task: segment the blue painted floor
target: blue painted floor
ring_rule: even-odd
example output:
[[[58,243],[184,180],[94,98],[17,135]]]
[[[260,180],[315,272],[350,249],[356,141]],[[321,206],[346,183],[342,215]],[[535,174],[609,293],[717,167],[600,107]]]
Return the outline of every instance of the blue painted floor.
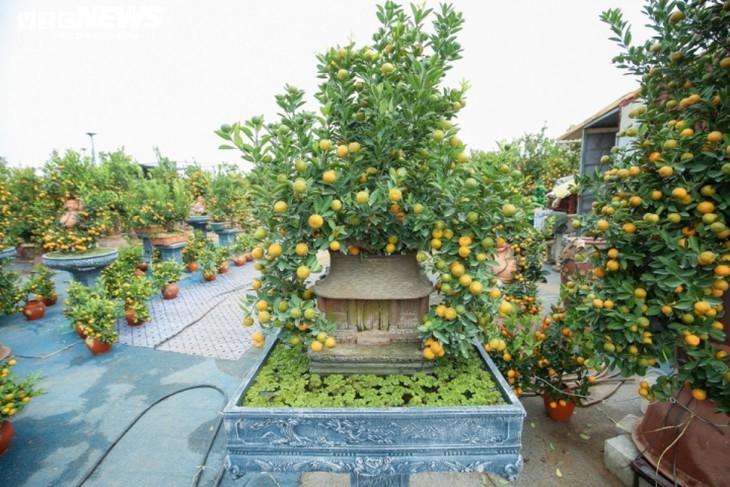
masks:
[[[347,480],[330,476],[320,477],[295,474],[250,474],[236,481],[222,471],[225,452],[225,431],[218,429],[221,410],[259,354],[259,349],[251,349],[234,361],[116,344],[111,352],[95,358],[71,329],[61,312],[69,275],[60,272],[56,279],[61,298],[40,321],[29,322],[20,314],[0,318],[0,343],[10,347],[19,360],[15,370],[19,375],[43,372],[42,386],[48,393],[34,399],[24,411],[13,419],[15,436],[8,453],[0,459],[0,487],[81,486],[245,486],[249,487],[347,485]],[[582,478],[580,469],[586,469],[603,481],[592,482],[593,486],[616,485],[602,466],[601,438],[613,435],[613,421],[605,412],[619,420],[628,406],[636,410],[635,394],[599,409],[580,411],[568,426],[547,421],[539,398],[527,398],[523,401],[528,411],[523,439],[523,454],[526,460],[525,470],[515,485],[559,485],[545,479],[550,479],[562,485],[580,485],[569,481],[572,474],[571,465],[576,464],[573,480]],[[428,474],[420,480],[412,478],[411,485],[499,485],[492,479],[480,474],[460,474],[447,479]],[[540,294],[548,303],[557,299],[559,277],[553,272],[540,287]],[[584,431],[591,432],[593,448],[587,448],[577,436]],[[567,478],[556,479],[554,472],[559,465]],[[194,278],[185,282],[184,286],[195,285]],[[19,271],[29,268],[16,262]]]

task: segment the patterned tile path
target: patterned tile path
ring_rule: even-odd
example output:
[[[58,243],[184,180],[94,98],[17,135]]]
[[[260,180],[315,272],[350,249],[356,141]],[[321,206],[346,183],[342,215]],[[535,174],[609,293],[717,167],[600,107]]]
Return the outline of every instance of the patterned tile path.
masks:
[[[210,283],[200,280],[199,276],[192,277],[195,282],[182,284],[178,297],[172,300],[164,300],[158,295],[153,297],[150,304],[151,321],[137,327],[128,326],[123,319],[117,326],[121,344],[230,360],[237,359],[253,346],[252,333],[260,330],[258,326],[246,327],[242,326],[243,312],[239,306],[239,301],[249,287],[253,278],[258,272],[253,269],[253,265],[248,264],[241,267],[231,266],[228,273],[218,275],[217,279]]]

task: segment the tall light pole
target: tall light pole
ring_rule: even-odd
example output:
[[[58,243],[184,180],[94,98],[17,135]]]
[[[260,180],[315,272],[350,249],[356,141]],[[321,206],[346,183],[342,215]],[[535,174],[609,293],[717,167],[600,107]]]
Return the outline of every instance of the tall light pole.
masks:
[[[91,143],[91,152],[93,163],[96,164],[96,157],[94,143],[93,137],[97,133],[89,132],[85,134],[90,137]]]
[[[82,158],[85,159],[86,150],[88,150],[84,147],[83,146],[80,150],[82,151]]]

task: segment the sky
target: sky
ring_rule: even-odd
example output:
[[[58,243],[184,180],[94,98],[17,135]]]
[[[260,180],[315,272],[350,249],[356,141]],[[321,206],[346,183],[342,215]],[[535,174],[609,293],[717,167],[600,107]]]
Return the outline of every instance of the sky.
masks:
[[[211,0],[207,1],[177,0],[1,0],[0,5],[0,154],[13,167],[42,165],[54,149],[91,152],[91,131],[96,152],[122,149],[142,163],[155,162],[154,147],[174,161],[212,166],[222,162],[241,163],[235,151],[218,151],[221,140],[212,132],[222,125],[261,114],[273,121],[276,113],[274,97],[287,83],[305,89],[311,101],[306,108],[315,111],[316,53],[352,41],[367,46],[378,26],[374,0]],[[462,79],[470,82],[466,108],[459,112],[460,137],[471,149],[494,150],[498,141],[511,140],[547,127],[547,135],[557,137],[620,96],[637,88],[638,83],[612,64],[611,59],[619,53],[608,26],[598,19],[602,10],[619,7],[633,28],[634,39],[641,41],[649,36],[641,0],[568,0],[472,1],[458,0],[453,3],[466,19],[459,40],[465,51],[446,79],[446,86],[456,86]]]

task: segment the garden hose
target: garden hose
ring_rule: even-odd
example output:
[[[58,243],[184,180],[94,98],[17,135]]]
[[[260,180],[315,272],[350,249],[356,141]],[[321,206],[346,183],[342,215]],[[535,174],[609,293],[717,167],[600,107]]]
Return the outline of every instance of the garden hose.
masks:
[[[190,386],[172,392],[160,398],[146,408],[140,413],[136,417],[109,446],[84,476],[77,484],[77,487],[81,486],[89,479],[112,450],[118,443],[146,413],[150,411],[155,406],[165,400],[180,393],[196,389],[212,389],[220,393],[224,397],[223,405],[224,407],[228,400],[226,393],[218,386],[206,384]],[[221,416],[215,431],[210,441],[201,465],[198,469],[193,478],[193,486],[197,487],[214,443],[217,437],[224,419]],[[221,467],[215,480],[215,486],[218,486],[222,479],[224,469]]]
[[[214,309],[223,303],[225,301],[222,301],[215,304],[209,308],[206,312],[196,319],[186,325],[174,334],[169,336],[153,347],[153,349],[158,349],[162,345],[175,338],[192,326],[198,323],[211,313]],[[214,298],[220,297],[229,294],[239,291],[246,287],[243,285],[233,289],[223,292],[214,296]]]

